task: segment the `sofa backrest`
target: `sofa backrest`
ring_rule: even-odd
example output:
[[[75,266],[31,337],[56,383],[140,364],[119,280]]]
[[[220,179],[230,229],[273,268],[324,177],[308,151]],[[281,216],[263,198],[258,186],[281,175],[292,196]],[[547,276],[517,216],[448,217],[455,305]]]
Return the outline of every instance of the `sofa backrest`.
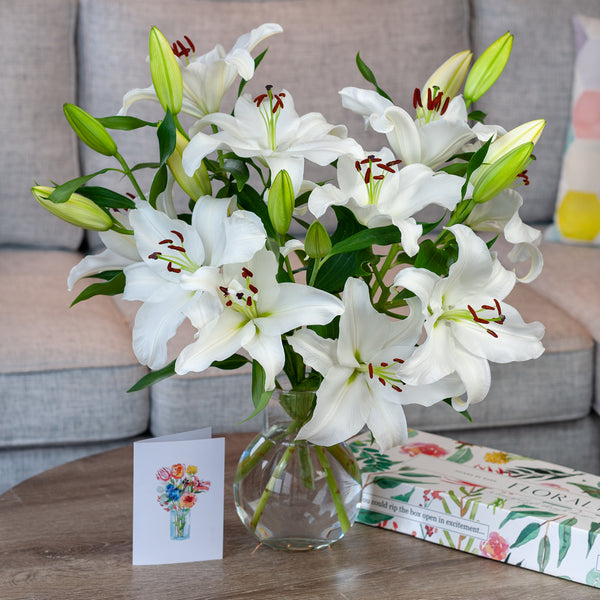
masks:
[[[263,93],[265,84],[273,84],[276,89],[286,88],[292,94],[298,114],[316,111],[323,113],[330,123],[346,123],[350,135],[363,141],[371,150],[377,150],[387,142],[382,135],[365,135],[363,119],[343,108],[338,91],[345,86],[372,87],[361,76],[355,64],[357,51],[375,73],[381,86],[402,105],[411,105],[414,87],[423,85],[432,71],[452,53],[469,48],[468,0],[428,0],[422,3],[411,0],[380,0],[375,7],[355,0],[246,1],[242,0],[183,0],[168,6],[161,0],[82,0],[80,33],[82,105],[95,116],[114,114],[120,107],[123,94],[133,87],[147,87],[150,82],[148,63],[148,36],[151,25],[157,26],[171,42],[186,35],[193,40],[198,55],[208,52],[218,43],[229,51],[238,37],[265,22],[279,22],[285,31],[268,39],[255,49],[254,56],[268,46],[269,51],[255,76],[244,90],[253,95]],[[134,143],[119,142],[123,153],[144,161],[156,157],[155,135],[149,131],[141,144],[136,135],[116,137],[137,139]],[[162,115],[151,102],[138,102],[130,108],[131,115],[157,119]],[[84,166],[88,171],[109,164],[102,158],[84,149]],[[237,81],[231,91],[235,93],[222,106],[222,110],[230,111],[237,86]]]
[[[0,34],[2,58],[0,73],[0,246],[36,247],[41,248],[77,248],[82,240],[82,231],[56,218],[36,203],[29,191],[36,179],[40,185],[48,185],[50,179],[60,182],[76,177],[79,168],[76,138],[64,118],[61,107],[65,101],[74,102],[76,98],[76,60],[73,42],[77,15],[77,0],[1,0],[0,5]]]
[[[532,222],[546,223],[552,221],[563,155],[569,127],[574,58],[574,39],[572,19],[576,13],[600,19],[600,2],[595,0],[471,0],[473,21],[472,34],[474,52],[479,53],[492,41],[509,30],[515,35],[511,59],[492,91],[479,102],[478,108],[488,113],[488,123],[498,122],[509,128],[535,118],[546,118],[547,124],[534,153],[538,159],[529,166],[531,187],[521,189],[525,202],[520,212],[522,218]]]

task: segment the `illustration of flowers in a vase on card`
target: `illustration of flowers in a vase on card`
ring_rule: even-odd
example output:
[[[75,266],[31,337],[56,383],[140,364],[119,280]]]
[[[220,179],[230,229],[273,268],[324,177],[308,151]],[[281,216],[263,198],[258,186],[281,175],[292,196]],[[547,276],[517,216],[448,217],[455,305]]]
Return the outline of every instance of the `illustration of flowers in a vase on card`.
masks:
[[[184,540],[190,538],[190,511],[196,504],[198,495],[209,491],[211,485],[209,481],[199,479],[197,475],[197,467],[193,465],[186,465],[178,462],[170,467],[162,467],[156,472],[156,477],[160,484],[157,488],[158,495],[157,500],[162,507],[170,514],[170,540]]]

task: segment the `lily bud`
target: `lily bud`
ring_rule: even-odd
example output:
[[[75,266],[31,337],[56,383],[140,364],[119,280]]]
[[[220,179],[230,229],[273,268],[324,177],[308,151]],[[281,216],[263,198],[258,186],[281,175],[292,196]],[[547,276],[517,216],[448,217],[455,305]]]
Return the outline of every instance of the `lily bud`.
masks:
[[[331,240],[324,226],[316,219],[308,228],[305,240],[305,251],[308,256],[312,258],[322,258],[328,255],[331,250],[332,246]]]
[[[448,59],[430,76],[423,89],[423,95],[426,96],[427,90],[431,88],[433,93],[438,90],[444,93],[441,101],[442,107],[447,98],[452,99],[458,92],[466,76],[472,57],[472,53],[469,49],[458,53]],[[426,98],[422,96],[422,102],[426,103]]]
[[[151,75],[154,88],[159,101],[165,111],[169,110],[173,115],[177,115],[181,110],[183,98],[183,80],[177,59],[170,44],[157,28],[153,27],[150,32],[149,43],[149,54]]]
[[[498,160],[489,165],[486,165],[473,190],[473,200],[477,203],[484,203],[493,198],[513,183],[519,173],[522,173],[529,161],[534,145],[531,141],[521,145],[511,150],[505,154]]]
[[[66,118],[72,128],[80,139],[88,146],[98,153],[108,156],[113,156],[117,154],[117,145],[110,135],[105,127],[95,118],[79,107],[73,104],[65,103],[63,109]]]
[[[291,178],[286,170],[281,170],[276,176],[269,191],[267,204],[269,217],[277,233],[284,234],[288,232],[291,222],[295,205],[295,196]]]
[[[491,144],[485,159],[487,163],[494,162],[516,147],[529,142],[536,144],[546,124],[544,119],[538,119],[523,124],[511,130],[497,139]]]
[[[177,129],[176,134],[176,148],[167,160],[167,164],[176,181],[186,194],[195,201],[200,197],[204,195],[211,195],[211,186],[208,172],[203,161],[192,176],[187,175],[182,166],[182,154],[189,142]]]
[[[67,201],[59,203],[52,202],[49,197],[55,188],[47,186],[34,186],[31,190],[34,197],[44,208],[63,220],[76,226],[87,229],[97,231],[105,231],[111,229],[113,225],[113,221],[111,217],[91,200],[77,193],[73,193]]]
[[[482,97],[496,81],[502,72],[508,60],[512,49],[513,35],[507,32],[488,47],[474,63],[465,83],[464,93],[465,101],[468,105]]]

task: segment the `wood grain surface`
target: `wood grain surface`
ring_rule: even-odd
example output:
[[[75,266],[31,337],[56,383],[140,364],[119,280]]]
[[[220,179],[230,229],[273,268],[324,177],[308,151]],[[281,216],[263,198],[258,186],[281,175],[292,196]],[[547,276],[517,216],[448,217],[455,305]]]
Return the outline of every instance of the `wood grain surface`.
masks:
[[[160,566],[131,566],[132,520],[132,447],[81,459],[45,472],[24,482],[0,496],[0,600],[158,599],[163,600],[226,599],[346,599],[359,600],[402,599],[485,600],[547,600],[600,598],[600,590],[442,547],[393,532],[356,524],[344,539],[325,550],[293,554],[260,547],[239,521],[234,509],[231,488],[236,461],[252,435],[236,434],[226,438],[226,490],[224,560]]]

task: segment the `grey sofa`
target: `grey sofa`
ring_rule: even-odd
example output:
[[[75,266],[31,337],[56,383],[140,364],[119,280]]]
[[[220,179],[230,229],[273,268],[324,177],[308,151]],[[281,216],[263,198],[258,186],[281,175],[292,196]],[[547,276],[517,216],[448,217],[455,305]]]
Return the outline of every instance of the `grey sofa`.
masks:
[[[507,128],[541,116],[548,122],[529,173],[532,185],[524,191],[523,219],[542,228],[552,221],[570,107],[573,64],[572,14],[600,17],[598,0],[380,0],[375,8],[357,0],[181,0],[177,3],[155,0],[0,0],[1,87],[0,235],[2,306],[0,321],[0,491],[37,472],[77,457],[130,442],[140,436],[164,434],[211,424],[216,432],[259,429],[260,419],[237,425],[250,413],[249,373],[209,372],[166,380],[146,390],[127,395],[126,391],[144,372],[131,351],[130,326],[133,307],[103,296],[68,309],[75,294],[66,291],[67,272],[97,240],[51,216],[35,203],[28,190],[34,182],[62,181],[107,166],[106,160],[79,146],[62,115],[63,102],[76,102],[98,117],[116,113],[126,90],[150,84],[146,58],[149,27],[156,24],[171,41],[188,34],[202,54],[221,42],[228,50],[240,34],[264,22],[280,22],[285,32],[268,40],[269,52],[250,88],[260,89],[266,82],[292,91],[299,112],[320,111],[332,122],[348,124],[351,134],[369,146],[360,118],[343,109],[336,91],[347,85],[366,87],[354,64],[356,51],[374,69],[380,83],[400,104],[409,105],[413,90],[450,54],[471,47],[477,54],[508,29],[516,35],[512,59],[498,83],[478,107]],[[472,409],[472,425],[443,404],[432,409],[408,411],[408,425],[600,474],[600,361],[597,350],[600,339],[600,248],[544,243],[545,269],[535,283],[515,290],[512,300],[527,321],[538,320],[546,324],[545,353],[538,361],[493,366],[493,384],[487,400]],[[138,141],[119,140],[121,153],[138,159],[154,158],[155,140],[144,136]],[[132,114],[152,117],[152,108],[139,105]],[[185,331],[173,344],[173,350],[185,340]]]

